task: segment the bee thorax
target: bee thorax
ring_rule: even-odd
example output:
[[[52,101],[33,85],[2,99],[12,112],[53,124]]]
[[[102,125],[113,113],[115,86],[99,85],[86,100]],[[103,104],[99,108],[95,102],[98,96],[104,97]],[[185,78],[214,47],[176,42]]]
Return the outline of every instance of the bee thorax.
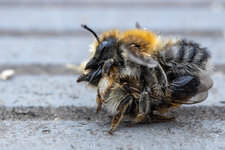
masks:
[[[128,64],[127,63],[126,68],[122,68],[120,71],[120,76],[122,77],[126,77],[127,76],[135,79],[139,79],[140,77],[141,72],[140,68],[141,67],[134,64],[132,65],[133,64]]]

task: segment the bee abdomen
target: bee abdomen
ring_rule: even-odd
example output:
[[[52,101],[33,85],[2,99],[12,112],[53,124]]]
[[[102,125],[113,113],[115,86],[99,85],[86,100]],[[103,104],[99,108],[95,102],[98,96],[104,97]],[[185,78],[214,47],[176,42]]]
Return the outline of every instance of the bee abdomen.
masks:
[[[168,74],[174,73],[173,74],[191,75],[195,75],[201,73],[208,73],[211,71],[212,67],[209,62],[210,54],[206,48],[201,48],[198,43],[191,42],[187,42],[186,40],[182,40],[175,43],[172,46],[168,44],[160,51],[156,54],[156,58],[159,62],[166,70]]]
[[[188,42],[184,40],[178,42],[176,47],[177,47],[176,51],[174,55],[175,55],[175,59],[178,61],[190,62],[198,64],[199,63],[204,62],[202,61],[207,61],[210,56],[209,52],[205,49],[207,48],[200,48],[199,44],[191,42]]]

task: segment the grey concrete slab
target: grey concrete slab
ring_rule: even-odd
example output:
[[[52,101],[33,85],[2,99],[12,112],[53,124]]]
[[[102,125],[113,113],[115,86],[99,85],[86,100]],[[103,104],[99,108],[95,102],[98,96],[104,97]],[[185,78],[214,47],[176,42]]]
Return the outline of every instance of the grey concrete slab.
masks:
[[[32,76],[26,75],[24,76],[16,76],[12,79],[7,81],[0,81],[0,104],[7,107],[26,106],[53,106],[51,107],[67,106],[67,105],[79,107],[83,106],[90,107],[96,107],[95,96],[96,98],[96,89],[91,88],[86,85],[88,84],[82,83],[80,84],[76,83],[77,76],[46,76],[48,75]],[[225,95],[223,86],[225,83],[225,77],[223,73],[218,72],[213,74],[214,83],[214,87],[210,90],[209,97],[203,102],[196,105],[197,106],[225,106],[223,105]]]
[[[17,121],[32,121],[37,120],[41,121],[46,120],[44,121],[54,120],[61,121],[59,120],[70,121],[86,121],[93,122],[91,121],[98,122],[111,122],[114,114],[108,112],[104,107],[100,113],[96,113],[96,107],[90,107],[68,106],[63,106],[57,107],[47,106],[18,106],[12,107],[0,106],[0,120]],[[177,121],[188,122],[193,121],[201,121],[205,120],[218,121],[225,120],[225,106],[214,106],[216,105],[208,106],[197,106],[193,105],[189,107],[182,106],[177,109],[169,111],[167,115],[175,117]],[[130,119],[125,116],[122,121],[124,123]]]
[[[0,81],[0,104],[8,107],[19,106],[52,106],[57,107],[65,105],[69,105],[82,106],[92,107],[96,105],[95,99],[96,95],[96,91],[90,88],[83,84],[77,84],[76,82],[77,76],[19,76],[21,77],[16,77],[11,80],[5,81]]]
[[[41,38],[37,37],[30,38],[22,37],[21,38],[17,37],[0,37],[0,52],[1,54],[0,65],[5,65],[36,64],[65,64],[69,63],[78,64],[84,60],[89,58],[89,45],[95,40],[91,34],[87,37],[77,36],[79,37],[45,37]],[[183,35],[177,36],[172,35],[167,37],[173,37],[181,38],[183,37],[200,43],[202,47],[207,47],[212,54],[212,61],[216,64],[225,64],[225,55],[224,51],[225,43],[225,38],[202,38],[190,36],[181,36]]]
[[[64,37],[46,38],[28,38],[8,37],[0,38],[0,51],[1,55],[0,64],[54,64],[58,64],[75,63],[77,64],[81,62],[89,57],[89,51],[88,53],[89,46],[93,39],[92,35],[91,34],[89,39],[89,37],[85,38],[84,37],[68,38]]]
[[[106,131],[110,128],[103,122],[71,121],[4,121],[0,122],[0,129],[1,133],[0,138],[0,145],[2,150],[11,149],[25,150],[27,149],[32,150],[41,149],[45,150],[54,149],[58,150],[67,149],[142,149],[152,149],[156,150],[161,149],[198,149],[196,150],[205,149],[224,149],[225,145],[224,141],[225,135],[225,121],[214,121],[206,120],[197,122],[193,121],[187,122],[182,122],[178,121],[176,122],[141,125],[136,125],[129,128],[122,124],[114,134],[110,136]]]
[[[203,8],[190,8],[176,7],[176,9],[172,8],[168,8],[162,7],[163,8],[133,7],[124,9],[123,7],[108,8],[106,7],[97,7],[86,6],[88,7],[68,8],[42,7],[35,8],[23,7],[16,8],[18,7],[9,8],[11,7],[2,7],[0,10],[0,29],[4,29],[11,30],[15,29],[26,30],[33,30],[37,29],[48,30],[67,30],[80,29],[80,23],[88,24],[93,27],[97,30],[102,29],[104,30],[112,28],[119,28],[123,29],[132,28],[137,20],[138,21],[145,26],[152,29],[167,30],[176,29],[222,29],[224,31],[225,27],[222,21],[225,16],[225,12],[222,6],[215,10],[213,8],[215,7]]]

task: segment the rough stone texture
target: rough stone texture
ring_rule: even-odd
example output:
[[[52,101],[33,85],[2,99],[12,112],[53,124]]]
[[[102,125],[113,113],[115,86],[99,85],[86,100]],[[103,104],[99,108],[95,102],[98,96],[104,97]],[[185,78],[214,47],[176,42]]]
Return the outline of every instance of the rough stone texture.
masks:
[[[78,107],[83,106],[91,107],[95,105],[96,90],[92,89],[85,84],[80,84],[76,83],[77,76],[19,76],[7,81],[0,81],[0,105],[11,107],[18,106],[51,106],[55,107],[69,105],[74,105]]]
[[[4,121],[0,123],[0,129],[1,133],[0,138],[0,145],[2,150],[11,149],[24,149],[22,150],[30,149],[34,150],[39,149],[49,150],[50,149],[55,149],[59,150],[64,149],[152,149],[156,150],[161,149],[195,149],[199,150],[204,149],[219,149],[223,150],[225,146],[224,140],[225,136],[225,121],[195,121],[181,122],[179,121],[175,122],[144,125],[135,125],[131,127],[127,127],[123,123],[114,134],[110,135],[106,132],[108,129],[104,122],[78,121]]]

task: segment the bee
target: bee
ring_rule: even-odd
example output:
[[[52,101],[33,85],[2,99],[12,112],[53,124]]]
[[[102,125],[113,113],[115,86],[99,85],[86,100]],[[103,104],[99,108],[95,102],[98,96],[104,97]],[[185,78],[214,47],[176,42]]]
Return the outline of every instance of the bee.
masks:
[[[94,31],[85,25],[81,26],[92,33],[96,39],[92,45],[93,54],[85,67],[86,72],[81,75],[78,79],[77,82],[85,81],[98,88],[96,100],[97,104],[98,104],[97,111],[100,111],[103,104],[108,110],[115,114],[112,121],[110,133],[115,130],[124,115],[128,116],[138,123],[143,123],[167,121],[174,120],[174,117],[164,116],[158,115],[158,113],[165,113],[171,108],[177,108],[182,104],[194,104],[204,101],[208,95],[208,91],[213,85],[213,81],[209,75],[213,67],[212,66],[210,60],[210,53],[206,48],[202,48],[198,43],[192,42],[185,40],[178,40],[174,41],[170,39],[164,39],[152,32],[145,29],[138,28],[120,32],[117,30],[112,30],[104,32],[99,39],[97,35]]]

